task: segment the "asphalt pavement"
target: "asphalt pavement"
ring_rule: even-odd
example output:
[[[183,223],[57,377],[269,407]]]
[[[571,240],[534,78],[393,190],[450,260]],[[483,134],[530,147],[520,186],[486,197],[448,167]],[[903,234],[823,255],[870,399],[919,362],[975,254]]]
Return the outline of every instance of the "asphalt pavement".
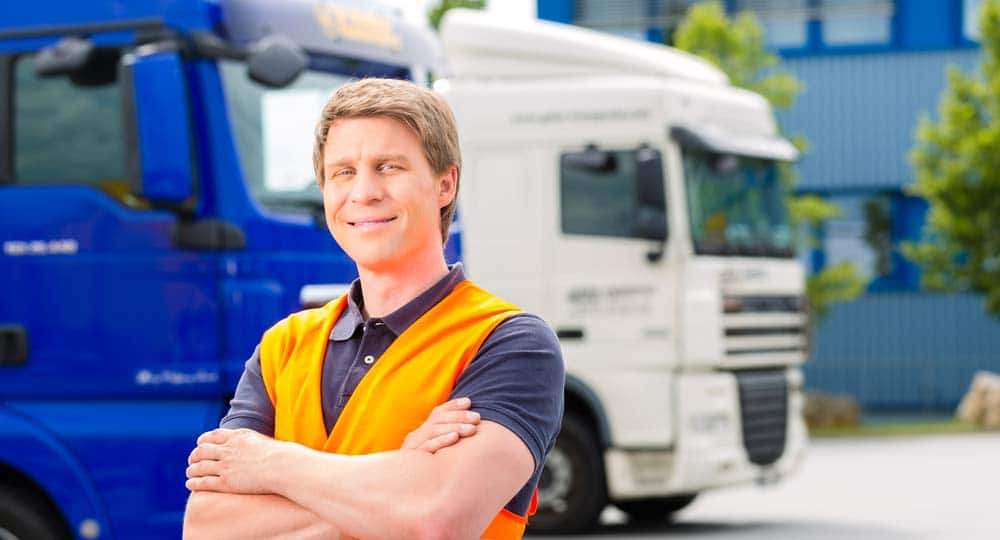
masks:
[[[599,538],[604,539],[793,539],[1000,540],[1000,433],[976,433],[972,434],[877,438],[814,439],[801,469],[790,478],[770,486],[744,486],[705,492],[690,507],[678,513],[673,523],[642,525],[628,523],[626,516],[611,506],[604,512],[602,528],[588,535],[559,537],[565,539]]]

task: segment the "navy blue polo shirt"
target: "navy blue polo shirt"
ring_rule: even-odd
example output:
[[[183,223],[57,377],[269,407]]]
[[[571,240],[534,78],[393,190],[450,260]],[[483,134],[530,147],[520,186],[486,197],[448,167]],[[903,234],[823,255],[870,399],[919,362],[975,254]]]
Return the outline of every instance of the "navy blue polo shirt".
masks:
[[[523,516],[527,510],[533,489],[537,484],[546,455],[553,446],[560,427],[563,410],[564,366],[557,338],[549,326],[537,316],[523,313],[511,317],[496,327],[484,342],[458,381],[449,398],[469,397],[472,403],[471,410],[478,412],[482,419],[503,425],[521,438],[534,458],[535,470],[529,481],[505,507],[510,511]],[[347,305],[331,331],[322,373],[322,400],[324,421],[329,434],[358,384],[398,336],[427,311],[448,295],[456,285],[465,279],[461,264],[455,264],[445,277],[402,307],[384,317],[365,319],[362,312],[363,298],[360,282],[356,279],[351,285]],[[249,428],[269,436],[274,433],[274,410],[262,379],[258,347],[247,362],[228,412],[219,425],[225,428]]]

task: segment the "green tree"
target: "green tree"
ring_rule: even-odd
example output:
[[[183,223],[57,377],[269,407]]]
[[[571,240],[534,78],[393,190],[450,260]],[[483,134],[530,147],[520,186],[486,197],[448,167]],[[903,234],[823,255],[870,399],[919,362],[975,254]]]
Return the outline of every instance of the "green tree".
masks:
[[[762,25],[752,12],[744,11],[730,19],[719,0],[692,5],[672,36],[674,47],[692,53],[714,64],[727,74],[733,85],[761,94],[777,109],[790,108],[803,86],[794,75],[781,70],[778,57],[765,47]],[[799,236],[800,247],[813,246],[817,240],[815,232],[823,222],[842,214],[840,209],[815,195],[795,195],[794,189],[798,179],[794,166],[788,162],[778,166],[785,190],[790,219],[796,232],[805,228],[811,233]],[[862,294],[864,283],[854,263],[844,262],[828,267],[808,278],[806,292],[813,314],[821,318],[833,302],[848,300]],[[803,136],[792,136],[791,140],[802,153],[808,150],[808,142]]]
[[[441,20],[446,12],[451,9],[456,8],[483,9],[486,4],[486,0],[441,0],[429,10],[428,15],[429,24],[433,27],[435,31],[439,30]]]
[[[914,192],[929,200],[929,214],[921,242],[903,245],[903,254],[923,267],[923,283],[928,288],[942,290],[973,290],[984,293],[987,312],[1000,317],[1000,0],[983,0],[980,16],[982,59],[978,74],[967,75],[950,66],[947,75],[947,85],[941,96],[938,121],[932,121],[928,114],[922,114],[916,132],[916,141],[911,155],[915,176]]]

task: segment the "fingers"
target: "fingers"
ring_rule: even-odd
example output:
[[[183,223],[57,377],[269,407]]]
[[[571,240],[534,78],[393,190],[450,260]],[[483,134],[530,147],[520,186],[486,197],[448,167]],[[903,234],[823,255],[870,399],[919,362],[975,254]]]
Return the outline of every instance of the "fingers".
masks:
[[[216,491],[221,492],[226,490],[223,482],[219,476],[206,476],[204,477],[197,477],[189,478],[185,483],[185,487],[191,491]]]
[[[478,427],[474,424],[462,423],[454,423],[450,424],[437,424],[427,427],[426,437],[431,438],[436,438],[450,433],[454,433],[462,437],[472,436],[476,431]]]
[[[221,428],[204,433],[198,437],[197,444],[207,443],[218,444],[224,444],[234,430],[223,429]]]
[[[422,444],[418,449],[432,454],[441,449],[455,444],[460,438],[457,432],[452,431],[429,439]]]
[[[467,410],[471,405],[471,399],[467,397],[461,397],[444,403],[435,407],[432,411],[432,416],[436,413],[448,411]]]
[[[219,460],[225,457],[227,453],[227,448],[221,445],[209,443],[201,443],[193,450],[189,456],[188,461],[189,464],[204,460]]]
[[[467,397],[462,397],[444,403],[434,407],[428,417],[421,426],[407,435],[403,442],[402,449],[418,449],[432,452],[436,450],[455,443],[462,438],[473,435],[477,430],[476,426],[481,420],[480,414],[476,412],[467,410],[471,407],[471,400]]]
[[[446,411],[432,414],[425,423],[425,425],[440,424],[478,424],[481,418],[479,413],[472,411]]]
[[[199,461],[188,466],[186,470],[186,476],[189,478],[194,478],[212,476],[219,476],[221,465],[219,461]]]

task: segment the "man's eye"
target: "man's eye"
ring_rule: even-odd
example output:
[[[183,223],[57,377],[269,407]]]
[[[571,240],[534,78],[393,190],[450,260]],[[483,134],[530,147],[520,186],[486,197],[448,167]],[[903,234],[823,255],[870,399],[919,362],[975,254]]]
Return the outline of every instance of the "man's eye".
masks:
[[[401,168],[397,165],[393,163],[386,163],[381,165],[380,169],[384,171],[389,170],[387,171],[397,170]]]
[[[354,173],[353,169],[342,169],[335,172],[334,172],[333,176],[338,177],[342,177],[351,175]]]

